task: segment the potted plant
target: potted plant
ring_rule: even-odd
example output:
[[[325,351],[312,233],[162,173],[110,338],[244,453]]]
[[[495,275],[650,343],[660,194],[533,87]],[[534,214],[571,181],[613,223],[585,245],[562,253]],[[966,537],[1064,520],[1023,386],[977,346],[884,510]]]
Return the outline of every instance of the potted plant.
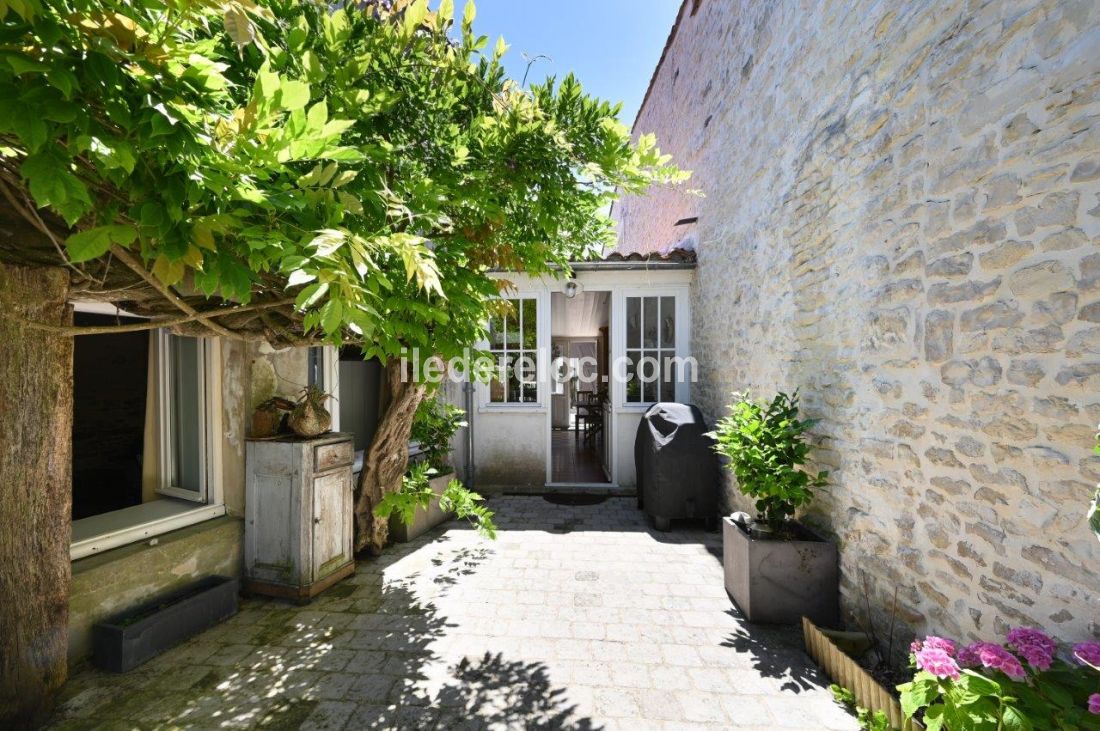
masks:
[[[440,505],[441,499],[454,477],[454,469],[449,463],[452,439],[459,429],[467,425],[464,410],[435,397],[428,397],[421,402],[414,417],[411,438],[423,452],[424,460],[411,465],[401,492],[413,494],[420,490],[426,490],[414,504],[421,509],[415,509],[406,515],[397,510],[390,514],[390,535],[396,542],[408,542],[449,518],[451,513]],[[412,517],[407,522],[403,517]]]
[[[814,489],[826,485],[827,472],[814,475],[801,468],[812,449],[805,437],[816,421],[799,419],[799,396],[780,392],[769,402],[757,402],[747,394],[736,394],[728,416],[720,420],[711,435],[716,440],[715,449],[727,459],[741,492],[754,500],[758,516],[750,523],[744,514],[724,518],[723,553],[726,590],[750,622],[793,624],[808,615],[817,625],[834,626],[837,619],[838,580],[837,547],[793,519],[798,510],[812,501]]]

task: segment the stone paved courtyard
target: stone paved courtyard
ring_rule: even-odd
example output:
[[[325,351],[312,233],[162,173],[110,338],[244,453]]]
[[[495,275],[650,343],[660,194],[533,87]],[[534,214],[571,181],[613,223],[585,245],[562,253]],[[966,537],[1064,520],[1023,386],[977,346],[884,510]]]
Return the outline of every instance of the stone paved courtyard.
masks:
[[[794,632],[745,626],[723,590],[720,561],[721,534],[677,526],[667,534],[650,529],[630,498],[614,498],[595,506],[558,506],[537,497],[500,497],[491,501],[501,530],[497,542],[487,541],[453,522],[410,544],[395,547],[379,560],[361,562],[358,573],[306,606],[256,599],[243,601],[239,615],[124,676],[84,669],[66,687],[53,724],[59,728],[283,728],[322,729],[415,728],[465,729],[488,728],[661,728],[856,729],[855,720],[837,706]]]

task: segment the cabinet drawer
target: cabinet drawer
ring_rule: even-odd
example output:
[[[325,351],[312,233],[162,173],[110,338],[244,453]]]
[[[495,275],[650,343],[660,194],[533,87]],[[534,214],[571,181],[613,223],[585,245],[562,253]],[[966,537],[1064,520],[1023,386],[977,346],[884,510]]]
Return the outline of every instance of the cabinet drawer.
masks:
[[[351,464],[354,458],[352,441],[324,445],[315,447],[314,462],[315,472],[322,472],[335,467]]]

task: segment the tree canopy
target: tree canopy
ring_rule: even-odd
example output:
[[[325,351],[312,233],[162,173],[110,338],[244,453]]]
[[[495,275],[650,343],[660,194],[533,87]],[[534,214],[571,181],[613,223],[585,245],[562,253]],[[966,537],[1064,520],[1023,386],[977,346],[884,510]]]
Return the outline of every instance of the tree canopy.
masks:
[[[637,194],[653,183],[678,183],[686,177],[659,152],[651,135],[632,143],[629,130],[616,119],[618,106],[587,96],[573,76],[523,88],[505,75],[500,60],[507,47],[475,34],[473,2],[456,21],[452,0],[442,0],[433,12],[425,0],[362,3],[335,10],[325,3],[292,0],[212,2],[204,0],[0,0],[0,188],[7,205],[55,240],[57,261],[70,267],[84,289],[121,303],[130,295],[111,280],[111,272],[136,272],[193,326],[224,335],[257,330],[270,339],[362,342],[367,356],[392,357],[408,346],[448,357],[477,340],[498,285],[487,273],[492,269],[550,272],[613,240],[613,226],[602,212],[618,191]]]

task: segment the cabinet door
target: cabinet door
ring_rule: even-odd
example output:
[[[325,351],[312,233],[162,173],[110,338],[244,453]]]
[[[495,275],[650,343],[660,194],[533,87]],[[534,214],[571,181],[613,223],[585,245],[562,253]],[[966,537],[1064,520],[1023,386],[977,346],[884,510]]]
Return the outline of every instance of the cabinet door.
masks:
[[[318,580],[350,560],[349,547],[345,538],[350,527],[351,514],[352,476],[350,469],[342,469],[318,476],[314,479],[313,500],[313,582]]]

